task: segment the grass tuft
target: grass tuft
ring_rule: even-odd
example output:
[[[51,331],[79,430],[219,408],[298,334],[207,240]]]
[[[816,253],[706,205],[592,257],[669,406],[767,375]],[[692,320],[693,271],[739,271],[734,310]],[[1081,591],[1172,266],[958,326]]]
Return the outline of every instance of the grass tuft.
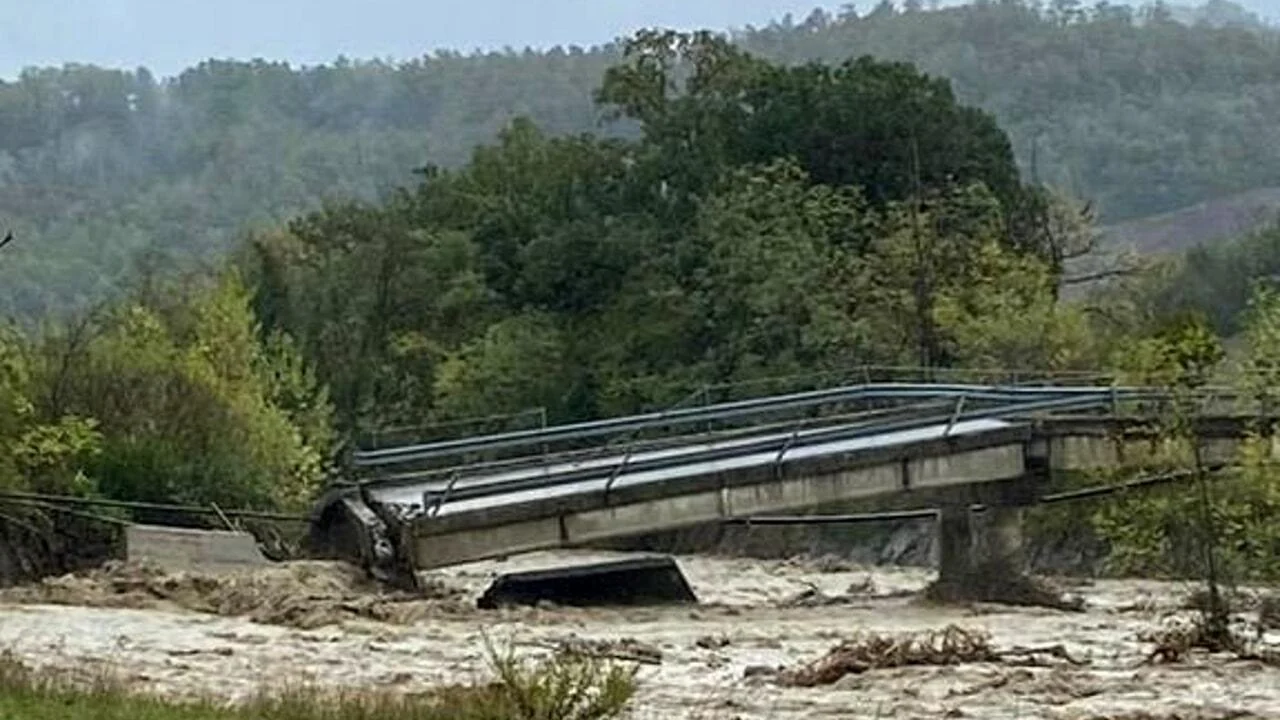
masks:
[[[0,654],[0,720],[285,720],[607,720],[621,715],[636,691],[635,668],[578,655],[559,654],[537,663],[489,650],[489,659],[496,679],[487,683],[446,687],[415,695],[380,691],[327,691],[317,688],[301,688],[275,695],[265,695],[242,705],[232,706],[212,700],[174,701],[135,692],[103,673],[84,677],[72,672],[32,668],[10,653]]]

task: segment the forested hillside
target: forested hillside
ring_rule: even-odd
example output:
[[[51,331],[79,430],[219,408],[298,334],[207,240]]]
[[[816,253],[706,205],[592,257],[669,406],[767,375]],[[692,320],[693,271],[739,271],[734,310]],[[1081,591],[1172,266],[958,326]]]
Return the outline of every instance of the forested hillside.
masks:
[[[268,197],[280,185],[298,202],[340,186],[275,164],[260,135],[201,133],[201,121],[221,115],[253,128],[265,106],[282,118],[306,103],[260,87],[252,103],[230,92],[192,116],[166,103],[179,88],[144,97],[133,84],[118,123],[89,136],[141,140],[132,106],[189,123],[188,132],[207,141],[208,187],[260,212],[261,226],[235,244],[215,239],[221,222],[180,181],[153,188],[189,203],[183,212],[160,216],[174,233],[203,233],[208,267],[176,275],[149,259],[116,299],[0,335],[0,538],[45,558],[58,555],[56,534],[83,516],[51,516],[34,493],[295,510],[306,507],[342,467],[343,450],[374,431],[537,409],[553,422],[672,407],[714,386],[767,392],[780,376],[833,377],[866,365],[1106,372],[1128,382],[1161,384],[1262,379],[1272,388],[1280,324],[1280,297],[1233,281],[1242,305],[1242,365],[1224,362],[1220,339],[1175,294],[1186,289],[1158,274],[1119,277],[1100,302],[1063,302],[1069,264],[1088,250],[1095,234],[1089,211],[1019,171],[1012,143],[993,114],[959,101],[950,84],[907,63],[871,58],[799,65],[769,61],[711,34],[637,33],[601,78],[591,112],[611,116],[631,130],[626,136],[555,133],[522,118],[455,167],[424,166],[398,191],[349,185],[370,199],[338,201],[276,221]],[[1098,533],[1147,560],[1161,556],[1163,528],[1178,526],[1179,504],[1134,502],[1142,529],[1100,514]],[[1224,496],[1225,507],[1250,518],[1237,527],[1270,550],[1279,511],[1271,473],[1253,473]],[[125,201],[136,155],[121,152],[116,166],[86,164],[82,187]],[[330,157],[317,132],[296,135],[301,158]],[[388,166],[411,154],[387,138],[413,139],[406,131],[379,135]],[[357,131],[331,132],[353,158],[369,157]],[[93,219],[50,213],[93,242]],[[154,168],[200,166],[200,157],[154,156]],[[124,203],[115,219],[141,229],[148,216]],[[249,84],[301,76],[261,66]],[[20,247],[28,257],[45,247],[22,236],[0,252]],[[245,186],[233,180],[246,167],[259,168],[261,183]],[[74,554],[87,536],[78,529],[67,540]],[[1264,562],[1248,572],[1280,572]]]
[[[402,65],[345,61],[306,70],[268,62],[209,62],[171,79],[156,79],[147,72],[78,67],[33,70],[0,88],[0,219],[18,235],[1,270],[0,310],[29,316],[98,300],[129,276],[169,263],[216,259],[232,247],[245,228],[269,226],[328,200],[375,197],[415,181],[411,171],[428,163],[457,168],[479,142],[490,141],[517,116],[527,116],[549,136],[591,130],[622,137],[635,132],[635,123],[605,124],[591,96],[620,49],[614,47],[431,57]],[[737,33],[739,44],[763,57],[792,63],[813,58],[835,63],[864,54],[914,61],[925,71],[951,79],[959,100],[990,110],[1006,131],[1023,174],[1095,201],[1105,222],[1165,211],[1203,199],[1272,183],[1280,174],[1280,44],[1279,35],[1246,22],[1191,27],[1174,22],[1167,11],[1104,5],[1088,10],[1065,0],[1042,10],[1012,1],[925,12],[910,2],[901,12],[885,4],[866,16],[815,14],[800,24],[784,23]]]
[[[947,84],[906,65],[863,59],[836,66],[787,67],[761,60],[709,35],[639,34],[604,79],[599,104],[637,127],[637,138],[555,137],[522,120],[459,169],[427,169],[413,186],[378,202],[340,202],[260,231],[217,268],[178,276],[144,274],[120,300],[30,333],[0,337],[0,442],[7,448],[0,478],[8,487],[226,505],[296,506],[316,492],[338,444],[373,429],[540,408],[559,421],[672,405],[701,385],[845,368],[865,363],[1073,368],[1098,362],[1105,335],[1092,336],[1080,311],[1054,305],[1060,260],[1078,241],[1073,207],[1020,179],[1008,139],[989,114],[957,103]]]

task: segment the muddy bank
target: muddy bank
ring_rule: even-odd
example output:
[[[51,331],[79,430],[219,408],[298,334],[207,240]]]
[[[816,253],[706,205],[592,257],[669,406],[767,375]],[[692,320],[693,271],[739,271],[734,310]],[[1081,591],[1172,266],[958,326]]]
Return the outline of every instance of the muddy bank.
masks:
[[[6,518],[0,519],[0,588],[9,587],[51,576],[89,569],[122,552],[123,536],[120,526],[60,513],[42,513],[25,506],[9,505]]]
[[[90,571],[48,578],[36,583],[0,590],[0,603],[31,605],[35,604],[146,610],[182,610],[226,616],[244,617],[254,622],[302,628],[315,628],[355,619],[365,619],[405,625],[435,615],[465,612],[470,609],[462,590],[451,588],[440,582],[427,582],[422,595],[387,592],[369,582],[361,569],[339,562],[296,561],[267,568],[227,574],[173,573],[149,566],[110,561],[100,568]]]
[[[917,599],[934,574],[919,568],[862,567],[843,560],[768,561],[691,556],[678,559],[702,603],[700,607],[609,609],[542,608],[480,612],[468,607],[497,573],[614,557],[603,553],[544,553],[432,572],[423,577],[454,594],[466,611],[430,613],[394,624],[355,614],[319,628],[257,623],[250,618],[180,610],[9,604],[0,609],[0,643],[35,665],[118,668],[141,690],[174,694],[213,693],[230,699],[247,697],[266,685],[309,680],[330,687],[382,687],[411,692],[485,675],[485,639],[533,656],[565,643],[655,649],[659,662],[641,664],[635,718],[847,718],[1075,720],[1113,718],[1273,718],[1280,707],[1280,671],[1259,663],[1197,653],[1174,665],[1144,664],[1152,649],[1150,632],[1188,614],[1182,607],[1193,585],[1144,581],[1097,581],[1072,588],[1088,601],[1085,613],[989,606],[937,607]],[[794,687],[778,682],[778,668],[798,668],[822,659],[836,647],[871,634],[926,633],[950,626],[981,634],[999,658],[975,654],[951,665],[906,665],[845,675],[826,686]],[[1009,649],[1060,645],[1079,665],[1049,655],[1024,662]],[[1265,638],[1280,644],[1280,634],[1272,630]],[[344,584],[338,594],[356,591]]]

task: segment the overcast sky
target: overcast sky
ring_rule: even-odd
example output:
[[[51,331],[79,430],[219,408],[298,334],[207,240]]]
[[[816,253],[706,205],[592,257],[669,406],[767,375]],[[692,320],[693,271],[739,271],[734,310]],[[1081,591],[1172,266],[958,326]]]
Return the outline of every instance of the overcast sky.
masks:
[[[407,60],[441,48],[469,51],[480,48],[599,44],[644,26],[725,28],[764,23],[791,11],[800,20],[821,3],[815,0],[0,0],[0,77],[10,79],[24,67],[78,62],[129,68],[144,66],[168,76],[209,57],[248,59],[256,56],[307,64],[330,61],[343,54],[353,58],[388,57]]]
[[[126,68],[145,66],[165,77],[210,57],[243,59],[262,57],[306,64],[331,61],[337,57],[410,59],[441,48],[460,50],[577,44],[587,46],[608,41],[644,26],[722,29],[765,23],[791,12],[799,21],[818,5],[833,10],[843,3],[817,0],[0,0],[0,78],[11,79],[24,67],[79,62]],[[1269,16],[1280,15],[1280,0],[1250,0],[1242,3]],[[871,7],[871,0],[856,3],[857,8]]]

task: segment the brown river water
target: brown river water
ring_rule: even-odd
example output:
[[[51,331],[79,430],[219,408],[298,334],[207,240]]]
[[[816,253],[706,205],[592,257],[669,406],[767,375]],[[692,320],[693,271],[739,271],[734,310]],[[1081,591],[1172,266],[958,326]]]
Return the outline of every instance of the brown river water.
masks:
[[[593,640],[631,639],[662,651],[661,664],[641,666],[633,718],[861,718],[1102,719],[1280,718],[1280,669],[1224,656],[1194,655],[1177,664],[1144,664],[1154,645],[1141,637],[1177,617],[1191,585],[1138,580],[1098,581],[1069,588],[1088,602],[1082,613],[1006,607],[936,607],[915,596],[934,576],[924,569],[850,567],[838,563],[769,561],[692,556],[677,559],[702,603],[695,607],[620,609],[532,608],[481,612],[470,605],[496,573],[613,557],[610,553],[544,553],[438,571],[428,576],[443,598],[377,613],[347,567],[301,562],[260,572],[228,591],[223,580],[159,577],[142,584],[110,575],[0,592],[0,645],[32,665],[114,673],[142,690],[174,695],[212,695],[233,700],[299,683],[411,691],[485,677],[485,640],[532,655],[569,637]],[[758,668],[807,664],[853,633],[925,631],[952,625],[989,633],[995,648],[1061,645],[1083,666],[1049,659],[1037,665],[998,662],[874,670],[815,688],[780,687]],[[794,601],[814,589],[838,602],[819,606]],[[1262,639],[1280,646],[1280,632]]]

